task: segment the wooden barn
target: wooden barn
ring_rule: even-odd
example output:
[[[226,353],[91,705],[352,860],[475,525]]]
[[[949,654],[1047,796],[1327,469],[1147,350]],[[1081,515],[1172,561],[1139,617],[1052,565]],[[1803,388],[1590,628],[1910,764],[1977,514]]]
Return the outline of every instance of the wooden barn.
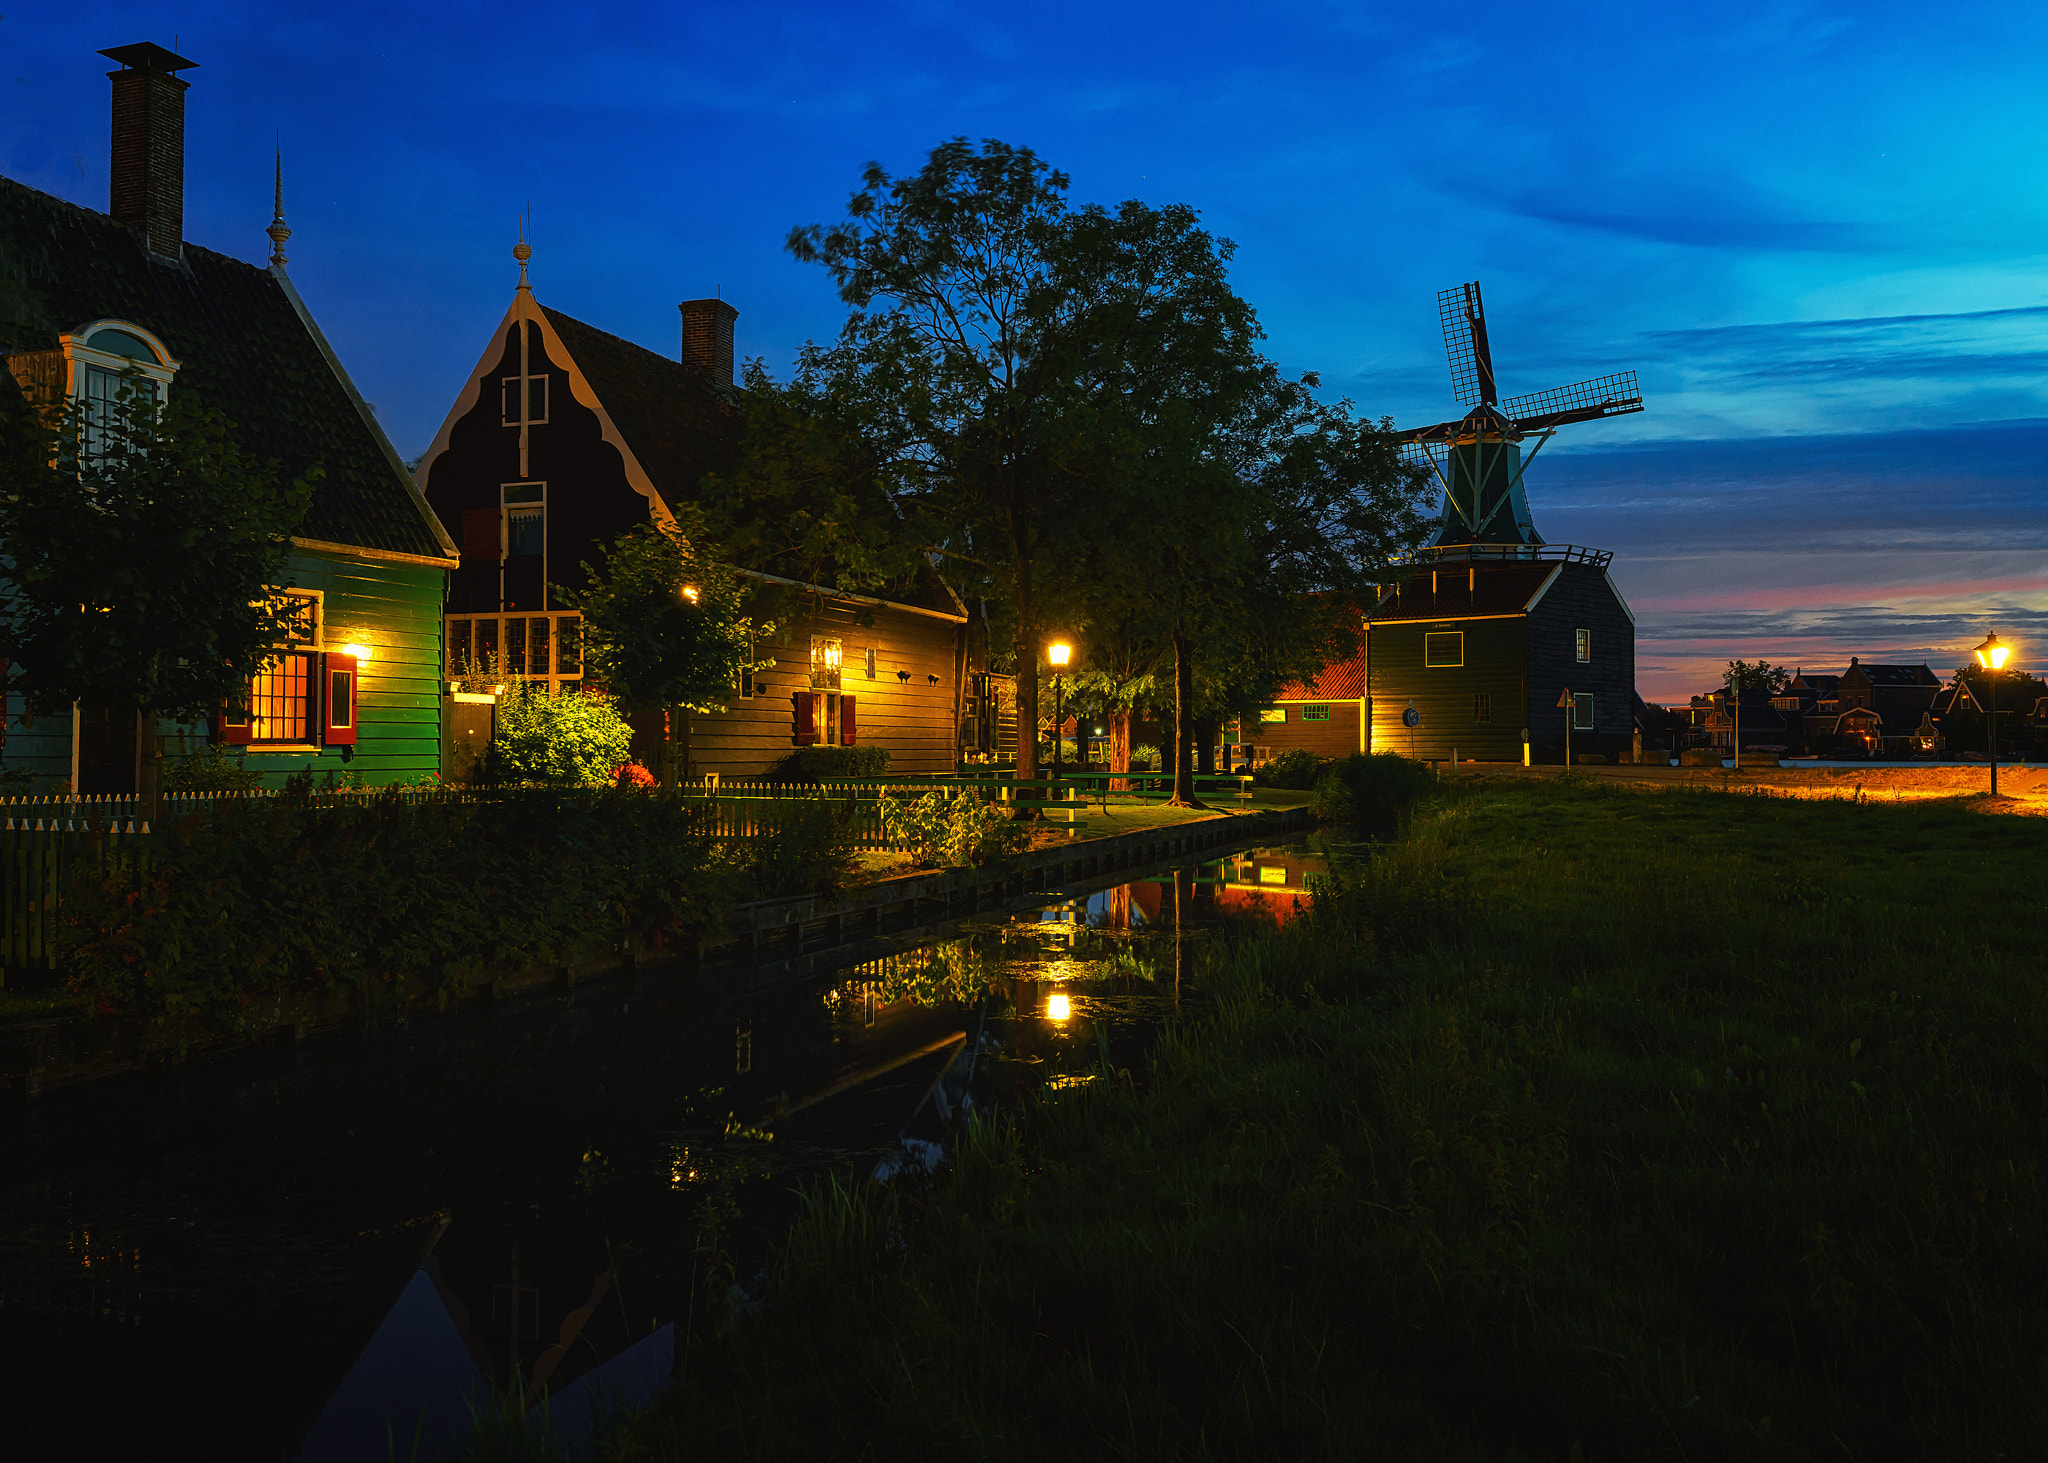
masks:
[[[537,303],[527,278],[527,247],[520,245],[520,279],[511,304],[416,473],[425,497],[462,550],[446,606],[450,678],[476,665],[559,690],[582,681],[579,617],[559,604],[550,586],[583,587],[583,564],[598,563],[615,539],[638,523],[674,520],[674,507],[696,499],[703,475],[729,467],[735,459],[734,306],[717,299],[684,301],[679,356],[669,358]],[[961,752],[961,727],[996,726],[970,699],[966,609],[935,575],[886,595],[852,594],[740,566],[781,608],[777,635],[758,649],[775,664],[735,686],[727,711],[689,717],[684,753],[691,775],[756,776],[800,746],[879,745],[899,773],[951,772]],[[645,725],[635,753],[648,761],[659,743],[658,714]]]
[[[286,482],[318,463],[323,473],[293,543],[283,590],[297,606],[300,628],[249,688],[246,705],[225,707],[211,725],[181,725],[92,704],[14,728],[5,745],[7,767],[88,794],[138,793],[158,752],[176,756],[216,739],[240,748],[244,765],[275,786],[294,771],[341,772],[372,784],[433,776],[440,769],[441,600],[456,553],[286,274],[280,170],[268,267],[204,249],[183,239],[183,71],[196,63],[144,42],[103,52],[114,61],[111,208],[104,215],[0,178],[0,251],[20,272],[0,301],[0,349],[10,374],[32,400],[92,404],[116,391],[125,372],[140,376],[163,400],[188,389],[227,417],[244,452],[278,462]],[[9,698],[8,722],[19,722],[21,703]]]
[[[1612,755],[1632,751],[1635,725],[1633,618],[1607,572],[1609,554],[1566,545],[1446,544],[1415,558],[1366,614],[1363,661],[1370,702],[1369,746],[1431,759],[1522,761],[1525,741],[1535,762],[1562,762],[1567,717],[1574,755]]]

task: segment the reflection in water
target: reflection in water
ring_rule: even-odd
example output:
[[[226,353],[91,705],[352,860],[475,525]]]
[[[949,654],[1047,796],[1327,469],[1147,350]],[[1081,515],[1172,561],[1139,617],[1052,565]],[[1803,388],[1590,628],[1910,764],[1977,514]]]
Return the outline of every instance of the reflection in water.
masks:
[[[470,1434],[474,1409],[511,1415],[540,1396],[565,1435],[587,1425],[590,1398],[649,1398],[754,1288],[803,1181],[833,1172],[886,1173],[936,1155],[960,1110],[1138,1063],[1157,1025],[1194,999],[1193,938],[1237,920],[1292,918],[1317,863],[1298,848],[1268,848],[963,924],[955,937],[845,969],[828,981],[718,1000],[694,994],[687,979],[584,989],[484,1022],[454,1020],[45,1101],[7,1114],[0,1136],[0,1366],[11,1385],[10,1452],[22,1457],[161,1452],[164,1438],[207,1442],[211,1458],[342,1458],[426,1456]]]

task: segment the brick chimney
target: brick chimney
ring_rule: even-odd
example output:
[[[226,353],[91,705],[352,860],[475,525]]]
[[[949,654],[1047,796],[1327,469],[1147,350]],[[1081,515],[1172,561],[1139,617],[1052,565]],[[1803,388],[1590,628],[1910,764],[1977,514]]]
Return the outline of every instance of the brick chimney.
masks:
[[[700,299],[682,302],[679,307],[682,317],[681,360],[705,374],[716,384],[731,385],[734,380],[734,325],[739,311],[721,299]]]
[[[136,43],[99,52],[125,68],[108,74],[113,84],[112,144],[109,213],[116,221],[141,230],[151,252],[174,260],[182,257],[184,96],[189,84],[172,73],[197,64],[152,43]]]

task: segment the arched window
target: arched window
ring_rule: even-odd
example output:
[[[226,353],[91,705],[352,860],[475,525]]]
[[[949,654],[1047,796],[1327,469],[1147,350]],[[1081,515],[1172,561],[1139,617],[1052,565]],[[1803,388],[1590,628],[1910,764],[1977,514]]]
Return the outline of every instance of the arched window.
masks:
[[[58,337],[64,372],[63,395],[78,405],[85,435],[84,450],[89,457],[102,450],[106,431],[118,418],[123,391],[132,383],[153,393],[157,403],[163,403],[179,365],[160,340],[144,328],[125,321],[109,319],[93,322]]]

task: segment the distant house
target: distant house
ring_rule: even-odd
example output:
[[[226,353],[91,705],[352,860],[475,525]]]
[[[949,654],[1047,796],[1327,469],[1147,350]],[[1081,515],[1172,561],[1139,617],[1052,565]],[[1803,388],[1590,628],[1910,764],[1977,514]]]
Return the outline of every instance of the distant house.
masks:
[[[522,263],[514,298],[416,472],[426,500],[462,549],[446,605],[447,677],[478,667],[557,690],[583,681],[579,615],[561,605],[552,586],[579,588],[618,537],[639,523],[674,521],[677,507],[697,498],[705,474],[729,469],[736,460],[738,424],[733,379],[733,306],[721,300],[684,301],[680,357],[666,357],[537,303]],[[966,741],[1014,747],[1014,702],[1002,706],[1001,685],[979,678],[971,701],[967,610],[935,575],[884,594],[857,594],[772,574],[765,565],[740,566],[762,590],[796,591],[773,639],[756,648],[773,666],[736,684],[728,711],[689,717],[686,757],[694,774],[755,775],[801,746],[876,745],[889,751],[892,772],[951,772]],[[636,755],[649,758],[660,740],[659,713],[640,719]]]
[[[1363,645],[1353,656],[1325,666],[1307,681],[1283,684],[1255,723],[1226,725],[1227,743],[1225,750],[1230,766],[1257,766],[1287,751],[1307,750],[1324,757],[1340,757],[1367,750],[1369,718]]]
[[[1882,756],[1932,755],[1939,737],[1932,714],[1943,683],[1925,664],[1864,664],[1853,656],[1849,668],[1838,677],[1812,679],[1834,681],[1825,694],[1817,696],[1802,719],[1809,742],[1818,750],[1857,755]]]
[[[144,725],[132,710],[88,706],[14,730],[6,745],[8,765],[86,793],[136,792],[145,758],[217,740],[242,748],[246,764],[274,784],[295,771],[351,771],[374,783],[433,775],[440,764],[441,599],[456,553],[286,275],[281,191],[267,269],[190,244],[182,237],[183,81],[175,73],[196,64],[147,42],[102,52],[114,61],[111,202],[104,215],[0,178],[0,228],[10,235],[21,278],[0,312],[0,348],[13,380],[34,400],[87,404],[113,391],[123,369],[136,369],[163,396],[190,389],[231,420],[243,450],[277,461],[287,481],[317,463],[324,473],[293,543],[286,584],[300,611],[300,629],[250,688],[246,706],[224,707],[211,726]],[[10,697],[10,722],[22,708]]]

